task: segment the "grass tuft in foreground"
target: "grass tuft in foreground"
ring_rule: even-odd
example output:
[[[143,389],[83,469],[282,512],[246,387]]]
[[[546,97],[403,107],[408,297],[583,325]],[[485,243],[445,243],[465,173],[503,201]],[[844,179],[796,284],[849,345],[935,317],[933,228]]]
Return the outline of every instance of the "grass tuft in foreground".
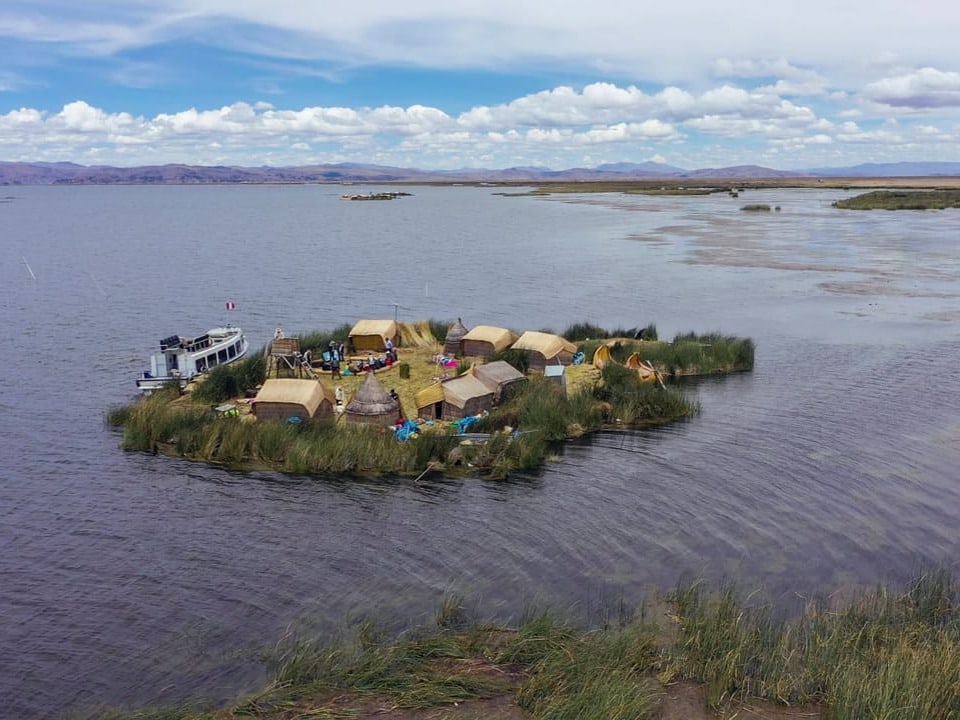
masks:
[[[949,574],[937,570],[921,574],[901,592],[885,586],[841,602],[811,601],[801,610],[760,600],[758,593],[744,597],[730,584],[710,591],[700,582],[678,587],[667,596],[673,628],[666,632],[644,618],[629,619],[590,633],[549,612],[533,612],[514,630],[471,622],[465,613],[463,599],[453,596],[442,601],[435,627],[413,629],[391,639],[373,624],[361,624],[348,636],[329,641],[285,638],[272,653],[273,682],[267,690],[224,710],[157,709],[104,715],[111,720],[206,720],[210,718],[340,718],[369,716],[371,706],[405,709],[442,708],[470,700],[509,695],[535,720],[569,720],[598,717],[627,720],[655,720],[666,686],[680,679],[703,684],[709,709],[734,709],[763,700],[774,704],[805,707],[808,715],[843,720],[882,718],[901,720],[955,720],[960,704],[960,602],[956,584]]]
[[[743,598],[729,585],[710,595],[699,585],[678,588],[671,596],[679,623],[679,641],[666,663],[669,674],[705,684],[708,704],[715,709],[729,702],[760,698],[786,704],[808,703],[827,705],[833,719],[894,718],[901,720],[949,720],[956,717],[960,702],[960,598],[953,580],[941,570],[920,575],[903,593],[895,594],[885,587],[860,595],[838,607],[811,601],[799,618],[776,619],[782,614],[771,604]]]

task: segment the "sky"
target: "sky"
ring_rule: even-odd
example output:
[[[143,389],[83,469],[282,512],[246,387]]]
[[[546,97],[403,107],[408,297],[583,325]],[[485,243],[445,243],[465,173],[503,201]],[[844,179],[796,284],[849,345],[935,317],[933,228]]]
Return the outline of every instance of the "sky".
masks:
[[[556,169],[651,161],[691,169],[753,164],[788,170],[900,161],[960,161],[960,4],[941,0],[709,0],[580,0],[356,0],[0,0],[0,161],[57,162],[125,166],[177,163],[205,165],[288,166],[346,162],[430,169],[541,167]]]

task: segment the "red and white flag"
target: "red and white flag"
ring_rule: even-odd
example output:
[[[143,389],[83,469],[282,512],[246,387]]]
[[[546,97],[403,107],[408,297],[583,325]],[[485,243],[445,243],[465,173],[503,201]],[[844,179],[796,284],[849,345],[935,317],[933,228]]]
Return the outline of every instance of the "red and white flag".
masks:
[[[236,304],[232,301],[227,301],[226,304],[226,310],[235,310],[236,306]]]

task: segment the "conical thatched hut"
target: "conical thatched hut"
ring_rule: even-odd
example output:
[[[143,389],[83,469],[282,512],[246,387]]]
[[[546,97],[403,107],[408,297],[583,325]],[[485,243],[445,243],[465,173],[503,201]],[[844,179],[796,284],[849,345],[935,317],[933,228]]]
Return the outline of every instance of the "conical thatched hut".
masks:
[[[347,422],[353,424],[366,424],[382,426],[391,426],[395,423],[400,411],[398,402],[387,393],[373,372],[368,372],[364,381],[360,388],[347,405],[344,412]]]
[[[265,380],[251,406],[252,413],[260,420],[285,420],[291,417],[297,417],[302,421],[332,416],[335,401],[333,391],[316,380],[310,379],[276,378]]]
[[[461,340],[469,332],[459,317],[456,322],[449,327],[447,331],[444,343],[444,353],[449,356],[457,356],[461,354]]]
[[[518,338],[516,334],[505,328],[481,325],[473,328],[462,337],[461,342],[462,355],[469,357],[480,357],[487,358],[500,351],[509,348]]]
[[[571,364],[573,356],[577,351],[576,345],[555,334],[533,331],[525,331],[513,345],[511,349],[525,351],[529,359],[529,369],[542,371],[546,365],[567,365]]]
[[[505,361],[495,361],[495,362],[474,366],[473,373],[477,379],[494,391],[494,403],[499,404],[510,399],[522,383],[526,382],[527,378],[524,374]]]

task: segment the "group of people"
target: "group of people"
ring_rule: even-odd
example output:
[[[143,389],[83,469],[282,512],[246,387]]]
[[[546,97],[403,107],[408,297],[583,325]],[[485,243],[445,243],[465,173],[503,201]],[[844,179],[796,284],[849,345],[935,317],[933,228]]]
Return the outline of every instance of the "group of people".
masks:
[[[326,351],[323,352],[322,359],[320,366],[322,370],[330,371],[332,378],[341,378],[341,363],[345,357],[345,348],[344,343],[331,340]]]
[[[343,374],[358,374],[391,366],[398,361],[397,351],[391,338],[385,338],[385,352],[376,356],[370,352],[366,358],[358,358],[351,361],[346,358],[346,348],[343,342],[331,340],[327,348],[323,353],[320,368],[326,371],[330,371],[333,379],[341,378]],[[282,337],[282,330],[278,327],[276,337]]]

